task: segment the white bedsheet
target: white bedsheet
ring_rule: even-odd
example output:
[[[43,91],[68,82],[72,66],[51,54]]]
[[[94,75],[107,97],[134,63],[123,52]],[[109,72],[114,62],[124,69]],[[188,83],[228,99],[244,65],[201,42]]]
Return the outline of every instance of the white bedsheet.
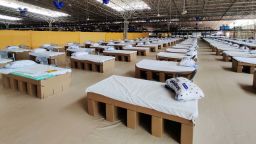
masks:
[[[248,63],[252,64],[256,64],[256,58],[252,58],[240,57],[234,57],[232,58],[240,62]]]
[[[224,52],[227,56],[236,57],[255,57],[256,59],[256,54],[252,54],[248,52],[244,52],[234,51],[224,51],[223,54]]]
[[[180,53],[176,53],[164,52],[160,52],[156,55],[158,56],[168,58],[172,58],[181,59],[185,57],[189,57],[185,55],[186,54]]]
[[[137,50],[149,50],[151,48],[145,47],[133,47],[131,48],[123,48],[123,50],[132,50],[136,51]]]
[[[71,72],[71,69],[56,67],[48,65],[36,64],[33,65],[27,66],[22,68],[12,69],[2,68],[0,69],[0,73],[5,74],[7,74],[15,72],[19,72],[27,74],[31,76],[38,76],[42,75],[49,72],[46,72],[52,70],[57,70],[50,73],[51,74],[55,76],[60,75],[70,72]]]
[[[115,57],[109,56],[94,55],[89,54],[87,55],[86,55],[79,57],[72,56],[71,58],[79,60],[86,60],[94,62],[103,63],[110,60],[115,59]]]
[[[151,81],[132,78],[112,75],[112,76],[91,86],[87,88],[86,92],[92,92],[103,95],[110,98],[127,103],[151,109],[168,114],[177,116],[186,119],[194,121],[198,116],[198,101],[196,100],[184,102],[179,102],[174,99],[175,93],[171,92],[164,87],[165,84],[163,83]]]
[[[105,53],[114,53],[127,54],[137,53],[137,51],[133,51],[123,50],[112,50],[110,51],[102,51]]]
[[[45,52],[36,53],[34,52],[28,53],[31,55],[37,57],[44,57],[48,58],[56,56],[62,55],[66,54],[64,52],[60,52],[47,51]]]
[[[3,64],[8,63],[13,61],[10,59],[6,59],[0,58],[0,64]]]
[[[135,65],[139,68],[150,70],[160,71],[167,72],[191,72],[195,70],[195,68],[193,67],[188,67],[177,65],[180,63],[176,62],[166,61],[161,61],[146,59],[144,59],[142,60]]]
[[[5,49],[2,51],[11,52],[17,52],[15,53],[22,52],[27,52],[32,50],[21,48],[16,48],[14,49]]]
[[[67,49],[67,51],[74,52],[88,52],[90,53],[96,50],[93,48],[79,48],[77,49]]]
[[[189,51],[186,49],[177,49],[170,48],[166,49],[167,52],[176,53],[187,53]]]

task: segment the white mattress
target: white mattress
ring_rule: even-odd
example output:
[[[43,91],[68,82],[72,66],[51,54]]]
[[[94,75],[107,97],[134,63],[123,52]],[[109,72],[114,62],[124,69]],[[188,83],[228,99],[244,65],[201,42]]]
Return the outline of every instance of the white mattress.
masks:
[[[0,64],[5,64],[11,62],[13,61],[10,59],[6,59],[0,58]]]
[[[22,48],[19,48],[15,49],[6,49],[2,51],[11,52],[17,52],[15,53],[22,52],[27,52],[32,50]]]
[[[256,59],[256,54],[251,54],[248,52],[233,51],[224,51],[224,52],[227,56],[236,57],[255,57]]]
[[[185,55],[186,54],[180,53],[176,53],[164,52],[160,52],[156,55],[161,57],[170,58],[181,59],[185,57],[189,57]]]
[[[78,57],[72,56],[71,58],[79,60],[85,60],[94,62],[103,63],[107,61],[115,59],[115,57],[109,56],[94,55],[87,54],[89,55],[86,55]]]
[[[67,51],[74,52],[92,52],[96,49],[92,48],[79,48],[77,49],[67,49]]]
[[[178,53],[187,53],[189,51],[186,49],[177,49],[170,48],[166,49],[167,52]]]
[[[252,58],[240,57],[233,57],[233,59],[237,60],[237,61],[251,64],[256,64],[256,58]]]
[[[142,60],[135,65],[139,68],[150,70],[160,71],[167,72],[191,72],[195,70],[195,68],[191,67],[187,67],[178,65],[178,62],[165,61],[161,61],[146,59],[144,59]]]
[[[198,100],[183,102],[175,101],[174,96],[175,94],[164,87],[164,83],[157,82],[138,79],[113,75],[110,77],[91,86],[87,88],[86,92],[91,92],[103,95],[110,98],[123,102],[151,109],[168,114],[180,117],[186,119],[191,120],[195,120],[198,116]]]
[[[0,69],[0,73],[5,74],[7,74],[15,72],[19,72],[27,74],[33,76],[38,76],[42,75],[49,72],[46,72],[52,70],[57,70],[55,71],[50,73],[50,74],[55,76],[64,74],[72,71],[71,70],[71,69],[56,67],[48,65],[38,64],[35,64],[21,68],[12,69],[2,68]]]
[[[110,51],[102,51],[105,53],[114,53],[127,54],[137,53],[137,51],[133,51],[123,50],[112,50]]]
[[[135,50],[133,51],[140,50],[149,50],[151,48],[143,47],[133,47],[131,48],[123,48],[123,50]]]
[[[98,45],[100,46],[92,46],[89,48],[95,48],[104,49],[104,50],[110,47],[108,46],[104,46]]]
[[[56,56],[62,55],[66,54],[64,52],[60,52],[47,51],[45,52],[36,53],[34,52],[28,53],[31,55],[37,57],[44,57],[48,58]]]
[[[136,46],[143,47],[158,47],[158,44],[147,44],[143,45],[138,45]]]

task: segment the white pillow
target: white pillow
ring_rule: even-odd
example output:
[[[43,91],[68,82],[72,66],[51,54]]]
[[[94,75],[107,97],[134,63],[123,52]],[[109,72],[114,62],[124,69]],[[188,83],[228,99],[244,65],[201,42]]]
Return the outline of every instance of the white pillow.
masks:
[[[34,49],[33,52],[36,53],[42,53],[48,51],[46,49],[40,48],[36,48],[38,49]]]
[[[91,41],[86,41],[85,44],[91,44]]]
[[[140,46],[144,44],[141,42],[136,45],[140,45]]]
[[[145,42],[146,45],[149,45],[151,43],[149,42]]]
[[[194,57],[193,56],[197,55],[197,51],[193,50],[190,51],[185,54],[188,56]]]
[[[41,47],[46,48],[51,46],[51,44],[45,44]]]
[[[126,42],[122,41],[121,40],[120,44],[124,44]]]
[[[115,43],[111,41],[107,44],[109,45],[113,45]]]
[[[196,63],[193,59],[186,57],[184,57],[184,59],[183,57],[179,63],[180,66],[192,67],[196,67]]]
[[[131,45],[128,45],[124,47],[128,48],[133,48],[133,46]]]
[[[16,61],[8,64],[4,67],[7,68],[12,69],[21,68],[32,65],[37,64],[33,61],[29,60],[18,60],[20,61]]]
[[[80,57],[90,54],[88,52],[76,52],[72,54],[72,56],[76,57]]]
[[[109,47],[105,50],[108,51],[112,51],[116,49],[113,47]]]
[[[195,84],[191,81],[187,79],[182,77],[177,77],[179,78],[173,78],[166,80],[166,86],[171,89],[176,93],[175,99],[178,101],[183,101],[198,100],[204,97],[204,94],[202,90]]]
[[[100,45],[98,43],[94,43],[92,46],[96,47]]]
[[[74,49],[79,49],[79,46],[77,45],[72,45],[67,48]]]

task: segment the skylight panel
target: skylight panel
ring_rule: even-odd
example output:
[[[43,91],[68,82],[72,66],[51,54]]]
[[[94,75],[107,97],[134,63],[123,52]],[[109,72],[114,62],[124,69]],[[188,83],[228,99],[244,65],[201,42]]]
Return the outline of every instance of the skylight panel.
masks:
[[[27,8],[28,12],[29,12],[37,14],[46,16],[51,17],[57,18],[58,17],[64,17],[69,16],[68,14],[61,12],[55,11],[48,9],[37,6],[30,4],[22,2],[15,0],[0,0],[0,6],[16,9],[18,10],[18,8]]]
[[[23,20],[20,18],[14,17],[3,15],[0,14],[0,20],[5,20],[14,21]]]
[[[140,0],[132,0],[127,2],[127,1],[125,2],[121,0],[112,0],[108,3],[110,4],[105,5],[115,10],[120,12],[125,11],[138,10],[142,10],[151,9],[144,1]],[[97,1],[102,3],[102,0],[95,0]]]

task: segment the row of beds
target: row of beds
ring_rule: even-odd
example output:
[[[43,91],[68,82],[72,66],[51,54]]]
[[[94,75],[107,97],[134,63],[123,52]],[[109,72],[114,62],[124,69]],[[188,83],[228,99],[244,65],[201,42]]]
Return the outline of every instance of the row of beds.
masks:
[[[204,42],[205,40],[210,46],[213,52],[216,52],[216,55],[221,56],[223,57],[223,61],[228,62],[232,62],[232,70],[239,73],[245,72],[246,73],[254,74],[253,85],[254,88],[256,88],[256,74],[255,70],[256,64],[256,44],[252,43],[248,43],[234,40],[229,39],[217,38],[204,38]]]
[[[21,61],[20,65],[25,65],[22,67],[3,67],[4,60],[7,63],[7,59],[0,59],[3,68],[0,69],[2,75],[3,85],[6,88],[10,88],[27,94],[36,96],[43,99],[51,96],[62,95],[66,89],[70,86],[71,80],[71,69],[58,67],[55,66],[61,66],[55,57],[58,57],[57,53],[63,55],[63,53],[70,57],[70,64],[71,68],[75,68],[103,73],[112,71],[115,66],[115,61],[121,61],[128,62],[135,61],[137,55],[145,56],[150,52],[157,52],[156,56],[156,60],[148,59],[144,59],[135,64],[135,78],[113,75],[108,78],[93,85],[86,89],[87,104],[88,108],[88,113],[93,116],[98,116],[100,113],[100,105],[104,104],[106,112],[106,120],[113,122],[117,120],[117,109],[122,108],[127,110],[127,127],[135,129],[138,125],[138,118],[140,113],[146,114],[151,116],[151,134],[160,138],[163,134],[163,126],[164,120],[168,120],[180,123],[181,129],[180,144],[193,144],[193,132],[195,120],[198,116],[198,100],[194,100],[183,102],[175,101],[175,92],[170,92],[165,86],[163,82],[172,77],[185,77],[192,80],[198,68],[179,65],[180,60],[189,56],[196,60],[197,39],[191,39],[183,40],[179,38],[159,39],[152,39],[146,38],[133,41],[117,42],[112,41],[108,43],[100,42],[96,44],[88,42],[84,45],[69,43],[63,48],[65,52],[60,52],[62,47],[53,46],[49,49],[49,45],[41,46],[49,51],[44,51],[38,50],[39,55],[36,51],[29,52],[30,59],[36,61],[38,55],[42,57],[45,53],[52,53],[56,55],[46,58],[55,60],[49,60],[49,65],[33,63],[30,61]],[[192,46],[194,55],[186,55],[191,52]],[[108,50],[110,46],[115,48]],[[156,80],[161,82],[152,81],[150,80]],[[55,63],[50,63],[52,61]]]

